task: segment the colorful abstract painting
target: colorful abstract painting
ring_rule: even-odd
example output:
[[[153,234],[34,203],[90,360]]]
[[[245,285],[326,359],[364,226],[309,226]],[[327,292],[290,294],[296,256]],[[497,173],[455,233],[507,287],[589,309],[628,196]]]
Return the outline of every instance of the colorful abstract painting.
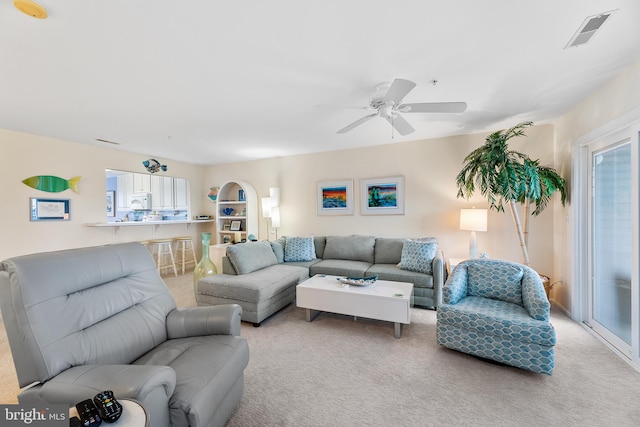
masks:
[[[390,183],[386,184],[375,184],[367,187],[368,207],[389,207],[396,208],[398,203],[397,194],[398,189],[396,183]]]
[[[345,180],[343,181],[322,181],[317,184],[318,210],[318,215],[349,215],[353,214],[353,180]]]
[[[361,214],[366,215],[400,215],[404,214],[404,177],[398,176],[399,177],[365,179],[361,180]]]
[[[322,205],[324,209],[331,208],[347,208],[347,186],[340,186],[338,187],[328,187],[322,188]]]

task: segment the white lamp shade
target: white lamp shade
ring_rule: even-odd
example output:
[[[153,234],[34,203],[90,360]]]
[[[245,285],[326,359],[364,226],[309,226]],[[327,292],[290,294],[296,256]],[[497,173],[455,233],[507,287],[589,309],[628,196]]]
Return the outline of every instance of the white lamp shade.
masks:
[[[262,217],[265,218],[270,218],[271,216],[271,201],[269,197],[263,197],[262,199],[261,197],[262,211]]]
[[[278,206],[274,207],[272,205],[271,210],[271,219],[272,227],[275,228],[279,228],[280,226],[280,210]]]
[[[269,188],[271,207],[276,207],[280,205],[280,189],[277,187],[272,187],[270,188]]]
[[[460,209],[460,230],[471,231],[480,231],[484,232],[487,231],[487,209],[472,209]]]

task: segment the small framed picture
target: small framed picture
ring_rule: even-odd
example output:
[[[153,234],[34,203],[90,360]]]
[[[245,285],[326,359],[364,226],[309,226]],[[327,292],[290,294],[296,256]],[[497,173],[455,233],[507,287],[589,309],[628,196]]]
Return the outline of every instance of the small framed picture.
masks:
[[[230,223],[225,223],[223,226],[223,230],[226,231],[230,231]]]
[[[398,177],[365,179],[361,180],[361,215],[404,215],[404,176],[396,176]]]
[[[321,181],[317,183],[317,215],[353,215],[354,209],[353,180],[338,180],[336,181]]]
[[[115,217],[115,191],[107,191],[106,194],[106,209],[107,217]]]
[[[52,199],[30,198],[30,221],[37,221],[60,220],[66,221],[70,220],[70,199]]]
[[[241,220],[232,220],[230,226],[230,231],[240,231],[241,229]]]

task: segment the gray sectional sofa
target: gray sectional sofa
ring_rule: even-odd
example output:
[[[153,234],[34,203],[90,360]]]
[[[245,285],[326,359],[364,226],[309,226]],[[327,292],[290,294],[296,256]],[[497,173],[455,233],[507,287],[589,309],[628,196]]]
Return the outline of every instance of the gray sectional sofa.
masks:
[[[238,304],[243,308],[242,320],[258,325],[265,319],[295,300],[296,285],[316,274],[356,277],[377,277],[382,280],[409,282],[414,284],[413,305],[434,308],[440,304],[442,288],[445,279],[444,252],[439,249],[435,238],[410,239],[377,237],[364,235],[345,236],[284,237],[274,242],[262,241],[230,245],[227,249],[227,256],[223,258],[223,273],[201,279],[196,286],[196,301],[198,305]]]

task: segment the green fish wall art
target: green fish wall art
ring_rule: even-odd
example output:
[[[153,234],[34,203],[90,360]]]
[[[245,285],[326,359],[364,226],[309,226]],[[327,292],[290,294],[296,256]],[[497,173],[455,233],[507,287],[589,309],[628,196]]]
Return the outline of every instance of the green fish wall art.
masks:
[[[54,176],[33,176],[22,181],[23,183],[32,188],[47,192],[61,192],[70,189],[79,195],[78,183],[81,178],[80,176],[72,178],[68,180]]]

